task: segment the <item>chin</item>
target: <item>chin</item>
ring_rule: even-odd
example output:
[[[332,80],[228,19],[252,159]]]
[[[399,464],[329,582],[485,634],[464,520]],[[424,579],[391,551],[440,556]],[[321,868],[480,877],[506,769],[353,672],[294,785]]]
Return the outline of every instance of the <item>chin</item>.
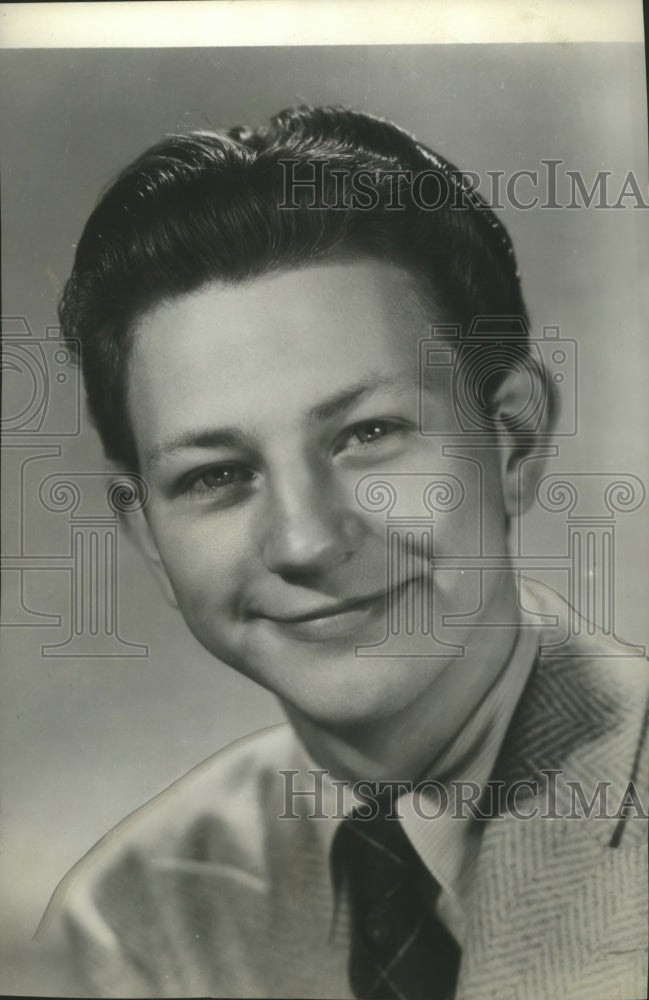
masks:
[[[351,730],[358,731],[368,726],[381,723],[395,714],[395,705],[393,699],[389,698],[382,700],[378,698],[368,700],[364,699],[336,698],[325,704],[306,699],[286,699],[279,697],[290,718],[295,712],[315,725],[326,730],[342,732]]]
[[[300,674],[282,684],[280,690],[275,677],[273,684],[266,684],[284,703],[288,703],[304,716],[329,728],[343,728],[380,722],[398,714],[427,691],[440,671],[442,664],[436,669],[431,669],[432,661],[421,659],[399,660],[392,658],[357,657],[351,653],[352,663],[345,659],[317,670],[317,675],[306,676],[303,665]]]

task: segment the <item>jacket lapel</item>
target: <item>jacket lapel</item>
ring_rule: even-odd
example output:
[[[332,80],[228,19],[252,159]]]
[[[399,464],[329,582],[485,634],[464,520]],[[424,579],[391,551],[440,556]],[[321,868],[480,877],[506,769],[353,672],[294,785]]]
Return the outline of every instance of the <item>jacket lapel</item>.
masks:
[[[476,877],[472,890],[469,921],[456,1000],[537,1000],[549,998],[634,996],[623,981],[634,963],[643,962],[639,952],[646,937],[647,864],[644,837],[624,836],[619,850],[610,846],[622,830],[616,814],[631,778],[644,720],[647,689],[646,661],[639,658],[624,662],[574,652],[570,657],[539,658],[513,719],[494,776],[509,788],[518,780],[532,783],[520,786],[515,801],[519,813],[533,818],[521,819],[505,808],[505,818],[486,821]],[[602,812],[597,801],[590,818],[566,818],[575,811],[572,782],[578,782],[590,801],[600,781],[608,781],[603,810],[611,818],[595,818]]]

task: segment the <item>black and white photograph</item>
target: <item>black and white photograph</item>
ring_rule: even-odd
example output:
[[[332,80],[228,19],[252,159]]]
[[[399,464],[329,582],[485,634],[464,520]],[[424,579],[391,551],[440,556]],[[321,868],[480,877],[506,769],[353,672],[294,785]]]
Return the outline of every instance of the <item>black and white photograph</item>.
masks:
[[[310,1000],[639,1000],[648,995],[649,881],[649,169],[643,9],[639,2],[367,0],[0,4],[2,479],[0,734],[0,992],[8,996],[304,998]]]

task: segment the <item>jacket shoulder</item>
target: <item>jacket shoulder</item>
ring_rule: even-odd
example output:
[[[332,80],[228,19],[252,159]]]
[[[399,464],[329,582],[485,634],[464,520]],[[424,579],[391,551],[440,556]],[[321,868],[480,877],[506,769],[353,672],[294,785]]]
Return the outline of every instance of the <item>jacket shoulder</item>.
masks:
[[[295,737],[288,724],[280,724],[244,737],[207,758],[121,821],[101,838],[74,866],[57,887],[37,932],[40,937],[62,909],[70,913],[88,908],[88,904],[104,894],[106,885],[114,884],[118,873],[121,881],[144,879],[145,873],[179,858],[190,864],[212,862],[248,872],[263,872],[264,862],[266,816],[277,788],[277,771],[283,767],[291,766],[295,758]]]

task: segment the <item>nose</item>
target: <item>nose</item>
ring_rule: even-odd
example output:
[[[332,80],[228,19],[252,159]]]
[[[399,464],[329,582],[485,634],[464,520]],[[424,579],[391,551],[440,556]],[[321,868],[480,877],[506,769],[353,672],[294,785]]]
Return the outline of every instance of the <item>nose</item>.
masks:
[[[268,503],[262,525],[261,551],[263,560],[268,569],[286,578],[301,578],[317,576],[348,560],[357,549],[363,534],[362,524],[354,509],[347,509],[334,485],[327,481],[327,476],[305,469],[299,471],[292,469],[290,475],[269,485]]]

